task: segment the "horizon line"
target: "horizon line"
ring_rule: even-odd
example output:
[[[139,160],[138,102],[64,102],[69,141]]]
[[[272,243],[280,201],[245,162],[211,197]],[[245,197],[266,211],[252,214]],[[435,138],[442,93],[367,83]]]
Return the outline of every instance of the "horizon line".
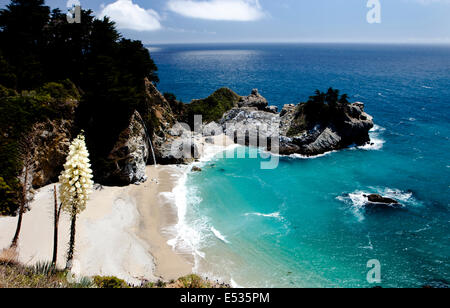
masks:
[[[353,44],[366,45],[436,45],[446,45],[450,46],[450,40],[448,41],[437,42],[435,41],[416,41],[418,42],[410,41],[397,42],[391,41],[219,41],[209,42],[205,41],[183,42],[141,42],[145,45],[184,45],[219,44],[336,44],[349,45]]]

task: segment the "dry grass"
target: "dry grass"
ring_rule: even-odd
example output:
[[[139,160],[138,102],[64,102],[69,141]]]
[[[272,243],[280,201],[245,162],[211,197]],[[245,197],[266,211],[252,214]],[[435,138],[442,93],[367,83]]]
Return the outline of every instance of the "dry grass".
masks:
[[[18,254],[16,249],[14,248],[7,248],[0,251],[0,264],[17,264],[18,262]]]
[[[64,275],[53,275],[49,276],[41,274],[36,274],[30,269],[17,264],[13,264],[0,264],[0,287],[3,288],[58,288],[67,287],[67,283],[65,283],[65,279]]]
[[[44,263],[38,264],[32,267],[26,267],[17,262],[17,254],[15,250],[10,251],[9,249],[1,252],[0,265],[0,288],[131,288],[220,288],[229,288],[230,286],[216,282],[205,280],[196,275],[189,275],[168,283],[161,281],[155,283],[147,282],[142,282],[141,286],[133,286],[126,284],[126,282],[115,277],[94,277],[94,279],[84,278],[77,283],[69,283],[66,278],[67,272],[58,270],[52,268],[50,263]]]

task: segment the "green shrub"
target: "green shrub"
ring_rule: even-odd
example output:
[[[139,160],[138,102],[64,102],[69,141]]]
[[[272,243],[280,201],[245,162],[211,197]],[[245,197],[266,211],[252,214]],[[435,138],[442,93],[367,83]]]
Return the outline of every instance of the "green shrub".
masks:
[[[41,275],[48,276],[56,274],[56,269],[51,262],[38,262],[38,263],[34,265],[32,269],[33,273],[37,275]]]
[[[70,288],[91,288],[95,286],[94,282],[88,277],[83,277],[78,281],[80,282],[74,283],[69,285]]]
[[[17,92],[15,90],[7,88],[0,84],[0,98],[12,96],[16,96],[17,94]]]
[[[23,137],[29,134],[34,124],[47,120],[63,118],[68,119],[73,118],[73,111],[76,100],[77,92],[74,84],[67,80],[60,83],[47,83],[43,87],[36,91],[24,91],[20,94],[13,90],[0,86],[0,176],[2,180],[0,183],[0,214],[6,215],[10,215],[14,214],[17,208],[16,200],[21,191],[21,186],[17,178],[22,169],[22,165],[20,147]]]
[[[193,129],[194,115],[202,115],[202,119],[204,123],[208,123],[213,121],[217,121],[221,119],[224,113],[230,110],[237,105],[240,99],[240,96],[231,90],[227,88],[221,88],[215,92],[207,98],[193,101],[186,106],[187,110],[187,117],[185,120]]]
[[[204,282],[204,281],[200,276],[193,274],[186,276],[179,279],[179,280],[181,283],[183,288],[189,288],[193,289],[204,288],[209,288],[210,286],[208,283]]]
[[[0,215],[10,215],[14,214],[17,208],[15,205],[16,204],[17,196],[17,192],[16,194],[17,189],[12,188],[3,178],[4,177],[0,177]]]
[[[94,284],[100,288],[110,289],[119,288],[129,288],[128,284],[123,280],[116,277],[110,276],[109,277],[95,276],[94,279]]]

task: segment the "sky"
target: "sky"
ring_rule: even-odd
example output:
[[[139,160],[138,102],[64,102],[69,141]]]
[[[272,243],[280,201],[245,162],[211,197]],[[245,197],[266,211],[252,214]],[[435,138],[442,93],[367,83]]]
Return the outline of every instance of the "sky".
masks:
[[[98,17],[108,16],[115,21],[121,33],[128,38],[138,39],[147,44],[182,43],[254,42],[352,42],[387,43],[443,43],[450,44],[450,0],[233,0],[79,0],[83,9],[92,9]],[[54,8],[58,7],[67,11],[67,0],[46,0],[46,4]],[[368,23],[367,16],[370,10],[371,16],[380,17],[379,23]],[[379,3],[380,15],[373,15],[372,9],[377,8]],[[0,0],[0,7],[5,6],[10,0]],[[375,6],[368,7],[368,2],[373,2]]]

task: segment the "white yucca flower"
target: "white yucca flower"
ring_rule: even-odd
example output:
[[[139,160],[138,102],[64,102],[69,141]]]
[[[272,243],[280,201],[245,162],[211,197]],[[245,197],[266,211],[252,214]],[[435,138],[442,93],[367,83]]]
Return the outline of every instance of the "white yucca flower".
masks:
[[[81,134],[75,139],[74,139],[69,148],[69,153],[62,173],[59,178],[60,186],[59,193],[61,202],[65,211],[76,215],[83,211],[86,207],[87,202],[93,186],[91,166],[89,162],[89,154],[87,150],[83,134]]]

